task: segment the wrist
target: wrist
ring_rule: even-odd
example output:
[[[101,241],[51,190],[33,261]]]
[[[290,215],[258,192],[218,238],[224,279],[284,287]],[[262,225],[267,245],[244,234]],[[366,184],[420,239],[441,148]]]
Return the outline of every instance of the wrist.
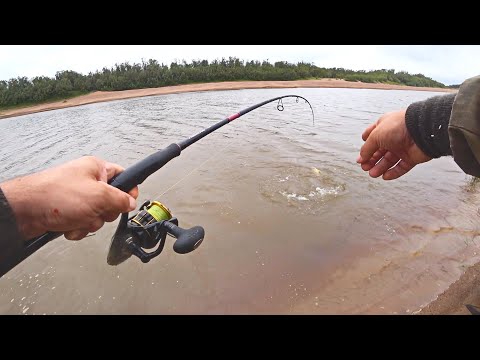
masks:
[[[34,195],[36,190],[30,186],[28,180],[30,176],[26,176],[10,180],[6,182],[2,183],[1,187],[5,197],[11,207],[17,226],[19,233],[27,240],[31,238],[42,234],[47,231],[45,223],[45,215],[43,214],[41,205],[36,200]]]

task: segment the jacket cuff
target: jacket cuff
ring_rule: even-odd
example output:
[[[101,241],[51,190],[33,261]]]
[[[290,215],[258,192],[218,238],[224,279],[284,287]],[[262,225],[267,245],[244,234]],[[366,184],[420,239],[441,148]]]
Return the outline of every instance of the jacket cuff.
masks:
[[[17,223],[13,212],[1,188],[0,189],[0,264],[11,261],[11,259],[17,256],[19,252],[23,249],[25,240],[18,230]]]
[[[407,129],[416,145],[428,156],[432,158],[438,158],[442,156],[452,155],[452,151],[450,147],[450,142],[448,128],[453,104],[457,93],[452,94],[436,96],[423,101],[412,103],[407,109],[405,119]]]

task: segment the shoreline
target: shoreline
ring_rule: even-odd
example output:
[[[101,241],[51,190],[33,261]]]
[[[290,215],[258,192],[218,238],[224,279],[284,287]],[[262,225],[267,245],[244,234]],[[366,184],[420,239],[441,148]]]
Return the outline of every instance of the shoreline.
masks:
[[[421,309],[417,314],[420,315],[473,315],[467,308],[466,305],[473,306],[473,312],[476,311],[475,315],[480,314],[480,262],[477,263],[467,268],[467,270],[462,274],[458,280],[453,283],[433,301]]]
[[[96,103],[149,96],[173,94],[191,92],[210,91],[252,89],[295,88],[340,88],[363,89],[402,90],[444,92],[457,92],[455,89],[419,87],[378,83],[372,83],[352,82],[336,79],[320,79],[316,80],[274,81],[247,81],[221,82],[179,85],[154,88],[139,89],[116,91],[98,91],[88,94],[64,100],[8,110],[0,111],[0,119],[26,115],[41,112]]]

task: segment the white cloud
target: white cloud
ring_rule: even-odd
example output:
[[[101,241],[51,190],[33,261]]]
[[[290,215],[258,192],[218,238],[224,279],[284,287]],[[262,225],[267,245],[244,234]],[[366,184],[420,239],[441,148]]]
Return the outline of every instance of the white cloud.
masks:
[[[212,60],[232,56],[245,60],[253,60],[286,61],[294,63],[301,61],[312,62],[321,67],[341,67],[356,70],[390,69],[403,70],[413,73],[420,73],[446,84],[457,84],[479,73],[478,64],[480,57],[480,46],[417,45],[413,46],[339,45],[181,45],[50,45],[23,46],[4,45],[0,47],[0,79],[8,79],[19,76],[33,77],[42,75],[52,77],[59,70],[72,70],[85,74],[124,62],[140,62],[142,58],[147,60],[151,58],[169,65],[173,61],[200,59]]]

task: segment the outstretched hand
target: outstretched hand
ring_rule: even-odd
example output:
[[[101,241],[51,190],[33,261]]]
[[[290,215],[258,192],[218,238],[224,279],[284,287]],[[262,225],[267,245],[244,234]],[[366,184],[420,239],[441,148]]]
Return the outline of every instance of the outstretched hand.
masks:
[[[433,159],[423,153],[410,136],[405,123],[405,118],[406,110],[399,110],[401,111],[390,112],[383,115],[374,123],[367,127],[363,133],[362,138],[365,142],[361,148],[357,163],[360,163],[363,170],[368,171],[370,176],[376,178],[382,175],[384,180],[391,180],[396,179],[407,173],[416,165]]]
[[[63,232],[66,238],[70,240],[79,240],[85,237],[88,233],[97,231],[107,222],[112,222],[118,217],[120,213],[132,211],[136,208],[136,199],[138,195],[138,187],[133,188],[128,194],[107,184],[108,180],[124,170],[120,165],[107,162],[92,156],[86,156],[47,170],[11,180],[1,184],[2,189],[13,210],[20,232],[28,239],[42,234],[48,231]]]

